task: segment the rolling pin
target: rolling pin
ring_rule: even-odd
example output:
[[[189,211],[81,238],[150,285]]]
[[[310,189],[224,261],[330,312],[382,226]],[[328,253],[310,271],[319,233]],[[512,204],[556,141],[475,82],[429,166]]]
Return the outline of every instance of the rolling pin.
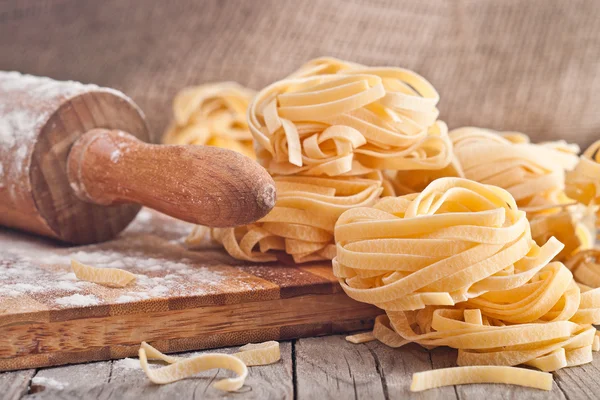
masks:
[[[267,214],[275,203],[275,185],[266,170],[249,158],[229,150],[205,146],[173,146],[148,144],[148,129],[142,112],[127,96],[115,90],[73,82],[61,82],[46,78],[0,71],[0,225],[23,230],[76,244],[96,243],[113,238],[129,224],[143,205],[188,222],[214,227],[236,226],[251,223]]]

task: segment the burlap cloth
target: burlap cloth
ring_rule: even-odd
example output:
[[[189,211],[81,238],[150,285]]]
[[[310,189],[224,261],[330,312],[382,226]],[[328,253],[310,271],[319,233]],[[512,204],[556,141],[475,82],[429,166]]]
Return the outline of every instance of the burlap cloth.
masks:
[[[173,95],[185,85],[221,80],[235,80],[257,89],[285,75],[310,58],[329,55],[373,65],[396,65],[416,70],[431,81],[441,93],[441,116],[452,127],[471,125],[526,132],[536,140],[564,138],[585,145],[600,137],[600,1],[594,0],[387,0],[322,1],[200,0],[5,0],[0,2],[0,68],[115,87],[129,94],[146,111],[155,139],[162,133],[171,115],[170,105]]]

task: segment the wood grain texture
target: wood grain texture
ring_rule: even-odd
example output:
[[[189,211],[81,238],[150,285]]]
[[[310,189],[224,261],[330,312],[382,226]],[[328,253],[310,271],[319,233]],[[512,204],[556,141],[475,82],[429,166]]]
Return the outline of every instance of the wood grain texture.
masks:
[[[112,362],[101,362],[38,370],[33,378],[26,399],[67,399],[96,398],[102,398],[103,387],[110,382],[113,367]]]
[[[369,305],[353,301],[344,294],[332,273],[322,264],[299,267],[271,264],[249,264],[232,259],[221,249],[209,243],[199,251],[187,251],[180,242],[192,225],[144,209],[133,224],[119,239],[96,245],[62,248],[53,243],[10,231],[0,232],[0,274],[3,284],[0,288],[0,327],[3,337],[0,341],[0,370],[6,370],[121,358],[135,355],[141,341],[148,341],[164,352],[175,352],[265,341],[336,333],[369,328],[380,311]],[[137,275],[136,282],[124,288],[110,288],[76,280],[69,267],[71,258],[93,265],[123,268]]]
[[[372,354],[366,346],[357,346],[346,341],[344,336],[331,336],[324,338],[311,338],[298,340],[295,347],[297,386],[297,396],[298,400],[307,399],[337,399],[364,398],[373,400],[386,398],[386,390],[377,369],[377,364]]]
[[[594,362],[589,365],[564,369],[555,374],[555,384],[551,392],[522,388],[516,386],[483,384],[439,388],[417,393],[409,392],[413,372],[455,366],[456,351],[448,348],[437,348],[429,352],[417,345],[410,345],[395,350],[377,342],[355,345],[345,342],[343,335],[299,340],[281,343],[282,361],[273,365],[249,368],[249,376],[240,393],[226,394],[214,390],[209,386],[214,380],[228,376],[222,371],[209,372],[175,383],[162,386],[151,384],[138,366],[137,359],[122,360],[53,368],[39,370],[36,376],[50,378],[65,386],[62,390],[32,386],[31,393],[25,396],[29,382],[35,374],[34,370],[0,373],[0,393],[11,393],[14,400],[24,395],[26,399],[112,399],[233,398],[242,400],[251,399],[284,399],[301,398],[336,399],[340,398],[377,399],[529,399],[543,398],[577,400],[597,398],[597,367],[600,359],[595,353]],[[225,348],[211,351],[234,353],[238,348]],[[205,351],[180,354],[186,358]]]
[[[586,145],[597,139],[600,129],[600,79],[597,73],[600,67],[600,2],[593,0],[459,0],[450,2],[443,0],[211,0],[203,1],[179,0],[140,8],[137,0],[82,1],[78,0],[4,0],[0,5],[0,69],[16,70],[63,79],[73,79],[117,88],[132,96],[148,115],[154,141],[162,135],[171,117],[171,102],[175,93],[185,86],[214,81],[233,80],[257,89],[283,77],[310,58],[329,55],[373,65],[392,65],[413,69],[431,81],[441,94],[440,116],[452,128],[472,125],[504,130],[518,130],[531,134],[534,140],[566,139]]]
[[[35,373],[35,369],[30,369],[28,370],[24,370],[4,373],[0,373],[0,393],[2,393],[2,398],[8,400],[17,400],[27,393],[30,382]]]
[[[72,147],[67,164],[69,180],[79,197],[92,203],[107,206],[126,203],[141,204],[187,222],[213,227],[228,227],[249,224],[265,216],[275,204],[275,183],[265,169],[249,158],[233,151],[208,146],[156,145],[144,143],[123,131],[99,129],[89,131],[76,141]]]
[[[597,399],[600,392],[600,359],[595,352],[593,362],[591,363],[576,367],[563,369],[554,373],[555,384],[557,384],[567,400],[582,399]]]
[[[390,348],[377,341],[361,345],[368,348],[376,362],[377,366],[377,372],[379,373],[382,383],[386,389],[387,399],[401,398],[428,399],[458,399],[454,387],[445,387],[418,393],[409,392],[412,379],[412,374],[432,369],[432,353],[418,345],[412,344],[396,349]],[[442,351],[450,351],[447,348]]]

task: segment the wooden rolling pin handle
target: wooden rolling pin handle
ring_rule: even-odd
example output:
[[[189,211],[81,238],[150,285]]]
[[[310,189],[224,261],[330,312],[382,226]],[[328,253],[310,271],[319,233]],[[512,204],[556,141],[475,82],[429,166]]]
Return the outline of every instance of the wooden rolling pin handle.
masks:
[[[267,214],[275,204],[276,195],[274,182],[265,169],[250,159],[233,151],[207,146],[175,146],[147,144],[124,132],[116,130],[94,129],[81,136],[73,145],[67,161],[68,178],[71,186],[80,199],[105,206],[123,203],[137,203],[189,222],[214,227],[229,227],[252,223]]]

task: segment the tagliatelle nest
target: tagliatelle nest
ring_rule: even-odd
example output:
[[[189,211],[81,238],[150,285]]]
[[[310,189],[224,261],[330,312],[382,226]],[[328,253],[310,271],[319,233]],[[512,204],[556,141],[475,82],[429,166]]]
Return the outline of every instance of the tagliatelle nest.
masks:
[[[525,364],[547,371],[591,361],[591,351],[600,347],[593,324],[600,322],[600,290],[589,290],[576,284],[569,269],[559,262],[549,262],[563,247],[554,237],[540,247],[532,240],[525,212],[518,209],[515,199],[505,189],[457,178],[442,178],[431,183],[422,193],[382,199],[372,207],[352,209],[341,215],[334,230],[338,256],[333,260],[334,271],[346,293],[356,300],[376,305],[386,311],[387,316],[378,318],[373,334],[376,338],[395,348],[413,341],[426,346],[447,346],[459,349],[458,365],[499,365],[510,366]]]
[[[208,145],[225,148],[239,152],[254,159],[253,143],[246,120],[246,110],[255,92],[234,82],[221,82],[186,88],[179,92],[173,102],[174,120],[163,138],[163,142],[169,144],[185,144]]]
[[[510,192],[520,209],[526,211],[530,220],[533,237],[539,244],[545,243],[549,237],[554,236],[566,245],[556,259],[563,260],[579,249],[590,247],[591,235],[580,222],[574,206],[575,202],[565,194],[565,172],[574,168],[578,160],[577,154],[579,150],[578,146],[561,141],[536,144],[531,143],[526,135],[516,132],[497,132],[480,128],[466,127],[450,131],[455,158],[465,178],[501,187]]]
[[[437,119],[439,113],[436,107],[439,97],[436,91],[425,79],[411,71],[399,68],[373,68],[329,58],[312,60],[287,78],[271,85],[258,93],[248,109],[249,128],[255,141],[258,160],[276,180],[278,200],[272,212],[256,223],[245,227],[213,230],[213,237],[222,244],[232,256],[249,261],[275,261],[278,251],[291,255],[296,263],[327,259],[334,257],[333,232],[335,222],[342,212],[355,207],[372,205],[381,196],[394,195],[394,189],[385,170],[440,169],[449,165],[452,154],[446,125]]]
[[[325,58],[320,65],[326,68],[319,72],[310,69],[314,61],[303,67],[290,78],[274,83],[258,93],[249,108],[249,128],[257,144],[258,160],[274,175],[288,175],[293,174],[338,176],[352,171],[355,161],[368,168],[400,170],[415,169],[441,169],[450,162],[451,152],[445,124],[437,120],[439,95],[425,79],[411,71],[399,68],[380,68],[366,67]]]

